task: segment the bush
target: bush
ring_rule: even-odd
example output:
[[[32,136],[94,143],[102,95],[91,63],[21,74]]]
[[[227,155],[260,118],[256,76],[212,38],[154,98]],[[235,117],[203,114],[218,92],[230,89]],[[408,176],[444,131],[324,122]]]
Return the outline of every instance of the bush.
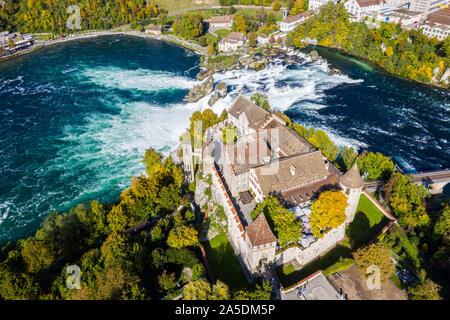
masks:
[[[203,265],[201,264],[197,264],[193,266],[192,271],[192,281],[195,281],[202,277],[204,274],[205,276],[206,271]]]
[[[349,268],[354,264],[354,260],[349,258],[344,259],[341,257],[338,262],[327,268],[323,273],[327,276],[337,272],[343,271]]]
[[[200,262],[196,255],[192,252],[187,249],[184,248],[180,249],[170,248],[166,250],[165,254],[167,258],[167,262],[185,266],[186,267],[192,268],[192,267]]]

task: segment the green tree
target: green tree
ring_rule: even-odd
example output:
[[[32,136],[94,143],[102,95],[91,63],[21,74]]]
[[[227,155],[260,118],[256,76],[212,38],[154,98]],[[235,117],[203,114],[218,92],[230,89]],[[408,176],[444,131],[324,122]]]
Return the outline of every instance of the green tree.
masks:
[[[39,286],[35,278],[30,275],[23,273],[14,273],[7,271],[5,267],[0,264],[0,298],[7,300],[33,300],[38,298],[40,290]]]
[[[424,207],[424,200],[430,196],[429,192],[422,186],[412,183],[408,177],[396,172],[395,172],[387,183],[383,187],[383,192],[385,200],[388,202],[393,212],[398,218],[398,222],[404,227],[412,228],[428,226],[430,222],[430,219]]]
[[[433,235],[435,239],[437,239],[441,238],[444,233],[450,229],[450,204],[447,203],[443,203],[444,207],[443,208],[440,212],[437,220],[434,225],[433,231]]]
[[[266,27],[267,26],[269,26],[276,25],[276,21],[275,16],[273,12],[270,12],[267,16],[265,20]]]
[[[369,152],[369,153],[362,157],[358,159],[358,167],[360,172],[362,176],[369,180],[377,180],[381,179],[385,180],[389,179],[393,172],[394,168],[394,164],[389,157],[386,157],[380,153]]]
[[[261,285],[257,284],[256,285],[254,290],[241,290],[237,291],[234,295],[234,300],[270,300],[271,296],[272,287],[269,283],[268,281],[263,280]]]
[[[341,151],[339,155],[338,162],[341,168],[345,171],[349,170],[353,165],[357,159],[358,154],[355,151],[352,147],[344,147]]]
[[[288,242],[296,242],[301,237],[302,225],[295,218],[294,214],[281,206],[277,198],[270,196],[263,199],[263,202],[256,205],[256,206],[250,215],[254,221],[258,215],[262,213],[264,214],[269,224],[274,231],[282,247],[287,245]]]
[[[192,280],[195,281],[199,279],[205,275],[206,273],[205,266],[204,268],[203,264],[195,264],[192,269]]]
[[[255,32],[249,32],[248,35],[249,46],[252,47],[256,47],[256,43],[257,35]]]
[[[51,249],[42,241],[37,241],[32,239],[25,241],[21,254],[28,267],[28,271],[32,273],[36,273],[42,270],[44,270],[51,266],[56,259]]]
[[[269,112],[273,111],[272,110],[271,107],[269,103],[268,96],[265,94],[259,92],[255,92],[251,97],[250,100],[256,104],[258,106]]]

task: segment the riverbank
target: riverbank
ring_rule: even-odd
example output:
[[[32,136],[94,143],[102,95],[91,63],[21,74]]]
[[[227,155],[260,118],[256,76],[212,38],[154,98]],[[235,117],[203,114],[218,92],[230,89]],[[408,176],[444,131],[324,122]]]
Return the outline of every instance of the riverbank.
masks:
[[[313,46],[325,48],[335,50],[344,56],[352,59],[361,60],[362,63],[368,64],[372,67],[376,68],[378,71],[397,78],[410,81],[413,83],[418,83],[429,86],[450,91],[450,84],[447,80],[447,85],[443,85],[439,83],[435,82],[425,82],[409,78],[396,74],[390,72],[385,69],[380,65],[363,57],[359,56],[349,53],[342,48],[341,47],[329,46],[318,45],[316,41],[308,39],[304,39],[301,41],[309,46]],[[441,79],[444,78],[444,75],[450,73],[450,68],[447,69]]]
[[[4,61],[10,60],[36,51],[53,45],[67,42],[77,40],[99,37],[99,36],[122,35],[135,36],[145,38],[156,39],[166,41],[190,50],[202,55],[205,55],[205,49],[193,43],[187,41],[178,37],[171,35],[158,35],[160,36],[144,33],[146,32],[134,31],[130,31],[113,30],[109,31],[101,31],[82,33],[84,34],[70,35],[63,38],[50,40],[39,42],[35,44],[31,47],[23,51],[18,52],[4,57],[0,57],[0,63]]]

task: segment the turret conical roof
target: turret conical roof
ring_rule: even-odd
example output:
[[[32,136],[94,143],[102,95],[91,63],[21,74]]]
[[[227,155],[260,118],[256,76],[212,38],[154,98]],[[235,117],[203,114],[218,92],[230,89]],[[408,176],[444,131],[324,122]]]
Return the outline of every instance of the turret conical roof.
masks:
[[[347,171],[344,175],[340,176],[339,181],[340,184],[345,187],[349,188],[353,188],[357,189],[362,188],[364,183],[360,175],[357,165],[356,161],[355,163],[351,169]]]

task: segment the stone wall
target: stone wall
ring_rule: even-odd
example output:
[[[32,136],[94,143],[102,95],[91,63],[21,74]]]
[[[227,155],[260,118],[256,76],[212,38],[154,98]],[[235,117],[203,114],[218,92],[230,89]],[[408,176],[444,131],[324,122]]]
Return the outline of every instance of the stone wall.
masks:
[[[251,254],[247,233],[240,219],[221,178],[214,166],[212,166],[211,171],[213,172],[212,177],[212,190],[213,200],[224,208],[225,213],[227,217],[228,229],[228,236],[236,254],[244,268],[244,270],[251,280],[252,269]]]
[[[292,247],[284,250],[280,253],[276,254],[274,262],[275,266],[279,266],[283,264],[287,263],[295,259],[300,265],[305,265],[312,261],[329,250],[333,247],[344,238],[345,234],[345,224],[343,224],[337,228],[332,230],[326,234],[325,234],[324,238],[318,240],[313,243],[307,248],[301,248],[297,246]]]

